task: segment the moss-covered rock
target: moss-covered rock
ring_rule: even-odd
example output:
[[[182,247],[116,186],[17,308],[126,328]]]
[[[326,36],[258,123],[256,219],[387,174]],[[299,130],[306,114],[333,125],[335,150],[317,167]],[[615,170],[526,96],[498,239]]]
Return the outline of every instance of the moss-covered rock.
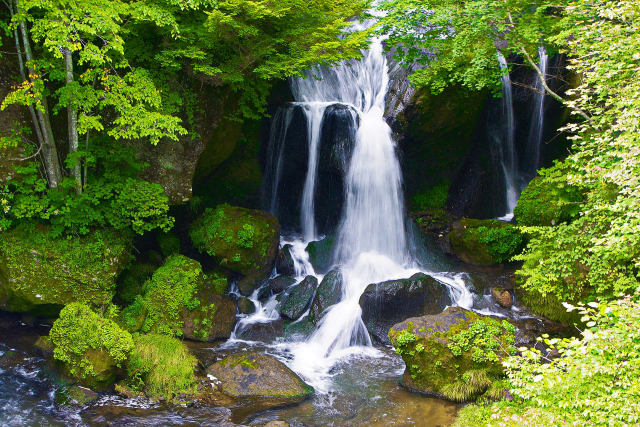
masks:
[[[126,331],[122,329],[112,320],[105,318],[94,312],[88,306],[78,303],[71,303],[63,308],[60,313],[60,317],[55,321],[49,335],[51,343],[54,349],[53,353],[54,357],[61,365],[65,373],[90,388],[100,390],[108,388],[116,379],[134,345],[131,335]]]
[[[463,261],[473,264],[482,265],[488,265],[506,262],[521,251],[525,243],[524,238],[518,229],[512,225],[498,220],[484,220],[463,218],[453,224],[452,229],[448,236],[454,254]]]
[[[328,308],[333,305],[339,302],[342,295],[343,276],[341,270],[332,270],[331,272],[327,273],[317,288],[311,307],[310,312],[308,317],[311,322],[318,324]]]
[[[45,226],[22,225],[0,234],[0,309],[15,312],[29,312],[44,316],[55,316],[64,305],[75,301],[94,306],[104,306],[110,302],[115,292],[117,276],[129,260],[129,251],[130,239],[126,234],[107,229],[95,231],[86,236],[62,237],[54,237]]]
[[[196,382],[195,369],[197,361],[182,342],[175,338],[158,334],[147,334],[134,337],[134,347],[127,362],[127,377],[126,384],[127,388],[135,393],[142,391],[150,398],[162,398],[170,400],[182,394],[187,395],[196,392]]]
[[[125,305],[133,303],[138,295],[143,294],[143,285],[149,280],[157,269],[158,265],[148,262],[133,262],[126,267],[122,273],[118,276],[116,292],[116,301]]]
[[[217,362],[208,368],[207,373],[215,377],[220,383],[221,391],[232,397],[241,398],[282,399],[283,402],[295,402],[305,399],[315,391],[284,364],[274,357],[254,352],[240,352],[232,354]]]
[[[580,322],[581,315],[576,312],[567,312],[566,308],[562,305],[562,302],[576,303],[582,300],[579,298],[574,301],[561,301],[553,293],[548,293],[544,295],[537,290],[528,289],[518,286],[515,291],[516,296],[521,303],[537,316],[541,316],[553,321],[558,322],[564,325],[572,325]]]
[[[515,327],[506,321],[498,321],[492,318],[484,317],[458,307],[449,307],[442,314],[410,318],[393,326],[389,331],[389,338],[397,351],[402,357],[406,365],[402,381],[405,386],[415,391],[456,401],[469,401],[486,392],[496,380],[503,376],[502,358],[514,352]]]
[[[192,225],[190,236],[195,246],[202,252],[209,254],[223,267],[251,278],[262,276],[270,272],[273,267],[279,244],[280,226],[276,218],[270,214],[262,211],[226,205],[218,205],[215,209],[207,209],[203,215]]]
[[[308,308],[314,296],[315,291],[318,286],[318,282],[316,278],[312,276],[306,276],[303,280],[288,291],[279,309],[281,316],[288,320],[295,320],[301,317]]]
[[[219,290],[213,284],[206,281],[200,264],[196,261],[181,255],[169,257],[163,266],[158,269],[143,287],[143,295],[137,297],[133,304],[125,309],[123,313],[124,324],[132,331],[152,332],[172,336],[178,336],[201,341],[210,341],[229,337],[235,322],[235,306],[229,298],[220,294]]]
[[[156,235],[156,239],[159,247],[162,254],[165,258],[180,253],[181,245],[180,240],[178,236],[170,232],[158,232]]]
[[[570,221],[580,213],[582,196],[578,188],[567,185],[561,182],[555,182],[545,177],[535,177],[522,192],[514,210],[514,216],[518,224],[524,226],[551,226]]]
[[[333,266],[333,255],[336,243],[337,243],[335,236],[330,235],[318,241],[313,241],[309,243],[305,249],[309,255],[309,260],[317,273],[326,273]]]

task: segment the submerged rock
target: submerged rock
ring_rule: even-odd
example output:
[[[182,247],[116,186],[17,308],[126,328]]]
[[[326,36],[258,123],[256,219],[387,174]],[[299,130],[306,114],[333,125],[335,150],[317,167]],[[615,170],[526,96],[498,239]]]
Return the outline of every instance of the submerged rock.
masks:
[[[323,316],[326,310],[331,306],[339,302],[342,294],[343,277],[340,270],[332,270],[324,277],[317,289],[311,308],[309,315],[309,320],[314,323],[317,324]]]
[[[258,279],[265,276],[272,270],[278,249],[280,233],[280,226],[277,219],[272,215],[266,212],[231,206],[224,204],[218,206],[214,209],[207,209],[203,215],[192,225],[190,236],[196,248],[213,257],[218,264],[227,269],[245,276],[243,293],[247,295],[258,286]]]
[[[207,374],[214,377],[219,381],[219,386],[222,392],[229,396],[236,398],[250,398],[273,399],[275,404],[293,403],[301,401],[311,395],[314,391],[312,387],[308,385],[295,373],[284,364],[274,357],[254,352],[238,352],[230,355],[210,366],[207,370]]]
[[[372,337],[377,341],[383,343],[389,343],[387,335],[389,328],[396,323],[410,316],[418,316],[428,314],[436,314],[441,312],[452,303],[448,287],[434,278],[423,273],[416,273],[408,279],[392,280],[369,285],[360,298],[359,303],[362,309],[362,319]]]
[[[16,312],[29,312],[44,317],[55,317],[65,304],[73,302],[81,302],[93,306],[104,306],[111,302],[116,289],[116,277],[122,270],[129,259],[129,251],[130,239],[126,234],[107,229],[95,231],[85,236],[75,236],[72,240],[65,237],[54,237],[48,227],[40,226],[22,225],[0,234],[0,310]]]
[[[296,320],[302,316],[309,306],[311,302],[317,287],[318,287],[318,282],[316,278],[312,276],[307,276],[298,284],[293,287],[284,298],[279,310],[281,316],[289,320]]]
[[[452,229],[448,236],[453,251],[456,256],[465,262],[478,265],[488,265],[508,262],[511,258],[522,250],[525,242],[524,238],[518,229],[512,225],[498,220],[484,220],[463,218],[453,224]]]
[[[292,254],[292,244],[285,244],[280,250],[277,255],[275,263],[276,271],[279,275],[290,276],[295,276],[295,265]]]
[[[505,320],[499,321],[489,317],[484,317],[458,307],[449,307],[441,314],[410,318],[393,326],[389,331],[389,337],[398,354],[403,358],[406,366],[402,381],[403,385],[411,390],[460,402],[472,400],[486,392],[493,396],[500,391],[498,381],[503,375],[501,360],[515,352],[514,341],[515,327]]]
[[[200,264],[196,261],[181,255],[177,255],[167,259],[166,263],[154,273],[151,280],[146,283],[143,288],[144,294],[136,298],[135,302],[123,311],[123,321],[131,331],[151,332],[173,336],[178,336],[201,341],[209,341],[228,338],[234,328],[236,311],[234,302],[227,296],[220,294],[216,286],[206,282]]]

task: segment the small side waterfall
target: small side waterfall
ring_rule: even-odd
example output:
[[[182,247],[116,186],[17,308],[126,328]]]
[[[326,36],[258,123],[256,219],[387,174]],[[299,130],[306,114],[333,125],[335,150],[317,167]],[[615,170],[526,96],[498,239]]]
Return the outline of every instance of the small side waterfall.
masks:
[[[524,172],[527,182],[534,177],[538,168],[540,167],[541,157],[541,150],[543,141],[544,125],[545,90],[539,77],[536,74],[534,82],[534,87],[536,91],[534,97],[534,104],[532,113],[530,129],[526,153],[527,162]],[[547,78],[548,55],[544,46],[540,46],[538,50],[539,62],[539,68],[545,79]]]
[[[500,160],[504,176],[505,188],[506,214],[501,218],[509,221],[513,216],[513,211],[516,205],[519,192],[518,177],[518,169],[517,154],[515,144],[515,119],[513,106],[512,85],[511,79],[508,70],[508,65],[506,59],[502,53],[498,51],[497,56],[500,66],[503,71],[502,82],[502,90],[503,94],[502,111],[504,134],[499,150],[501,159]]]

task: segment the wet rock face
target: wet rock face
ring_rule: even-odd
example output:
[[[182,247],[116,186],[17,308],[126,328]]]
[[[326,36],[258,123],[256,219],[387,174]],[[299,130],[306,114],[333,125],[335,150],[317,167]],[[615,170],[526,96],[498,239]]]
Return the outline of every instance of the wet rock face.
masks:
[[[318,287],[313,301],[309,315],[309,320],[314,323],[317,324],[323,316],[325,311],[331,306],[339,302],[341,297],[342,291],[343,276],[340,270],[333,270],[327,274]]]
[[[448,287],[425,273],[418,273],[407,279],[393,280],[370,285],[366,288],[359,301],[362,311],[362,318],[372,338],[378,342],[388,344],[389,340],[387,334],[390,327],[396,323],[410,316],[418,316],[428,314],[436,314],[441,312],[452,302]]]
[[[515,352],[515,327],[505,320],[500,321],[489,317],[485,317],[458,307],[450,307],[440,314],[409,318],[393,326],[389,331],[389,337],[398,354],[402,356],[406,366],[402,381],[403,385],[411,390],[460,402],[471,401],[486,392],[488,396],[504,392],[496,381],[503,376],[502,359]]]
[[[285,244],[280,250],[277,255],[275,263],[276,271],[279,275],[291,276],[295,276],[295,265],[292,254],[292,244]]]
[[[269,281],[269,288],[273,294],[278,294],[286,290],[296,282],[296,280],[290,277],[286,276],[278,276]]]
[[[254,312],[255,312],[255,305],[249,298],[245,297],[240,297],[236,303],[236,304],[238,308],[238,312],[242,314],[250,314]]]
[[[335,236],[329,235],[322,239],[322,240],[310,242],[305,249],[309,255],[309,260],[316,272],[325,273],[330,269],[333,263],[333,253],[337,242]]]
[[[283,299],[280,309],[281,316],[288,320],[296,320],[302,316],[309,306],[316,290],[318,286],[318,282],[316,278],[312,276],[307,276],[306,278],[289,290],[287,295]]]
[[[513,297],[509,291],[505,289],[499,287],[495,287],[491,289],[491,294],[494,300],[501,306],[508,309],[513,305]]]
[[[299,402],[312,394],[314,390],[284,364],[274,357],[253,352],[238,352],[230,355],[215,363],[207,369],[207,374],[213,376],[219,383],[220,390],[226,395],[236,398],[249,398],[272,399],[282,404]]]

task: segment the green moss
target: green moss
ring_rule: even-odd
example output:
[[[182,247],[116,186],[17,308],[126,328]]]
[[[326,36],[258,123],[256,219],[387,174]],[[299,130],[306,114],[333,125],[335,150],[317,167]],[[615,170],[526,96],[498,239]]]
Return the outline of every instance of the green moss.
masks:
[[[492,318],[482,317],[470,312],[464,312],[464,317],[460,317],[456,322],[447,326],[433,324],[432,333],[422,326],[416,331],[413,324],[409,323],[401,330],[390,329],[389,337],[395,348],[397,353],[401,355],[406,365],[405,382],[409,387],[414,388],[455,401],[468,401],[480,395],[490,388],[493,382],[504,376],[500,360],[515,351],[513,347],[515,328],[506,321],[500,322]]]
[[[487,265],[506,262],[523,249],[525,242],[524,237],[518,229],[510,224],[496,220],[483,220],[463,218],[455,224],[448,236],[455,254],[463,260],[474,264]]]
[[[267,213],[238,207],[233,207],[225,204],[218,206],[214,209],[207,209],[192,227],[190,234],[192,240],[197,249],[215,258],[220,265],[233,271],[246,275],[253,275],[270,271],[277,250],[279,238],[279,225],[275,217]]]
[[[139,335],[134,338],[135,347],[132,352],[127,363],[127,387],[135,392],[143,391],[148,396],[154,398],[162,398],[170,400],[182,394],[191,394],[196,392],[196,380],[194,371],[197,361],[182,342],[174,338],[157,334],[150,334],[146,335]]]
[[[411,199],[411,209],[420,211],[432,209],[445,210],[450,184],[447,180],[447,182],[436,185],[422,192],[415,194]]]
[[[528,308],[535,314],[566,325],[571,325],[580,321],[580,314],[576,312],[568,312],[559,299],[554,295],[550,293],[543,295],[536,290],[531,290],[520,287],[516,288],[516,295],[520,302]],[[583,299],[579,298],[575,301],[565,301],[570,303],[574,303]]]
[[[137,296],[143,294],[143,284],[151,278],[158,266],[154,264],[145,262],[135,262],[126,267],[126,269],[119,276],[117,282],[116,296],[119,301],[125,304],[129,304],[133,303]]]
[[[70,303],[60,312],[60,316],[54,323],[49,335],[51,343],[54,347],[54,358],[63,364],[67,373],[89,387],[101,389],[111,384],[116,378],[117,370],[127,358],[133,347],[133,341],[131,335],[119,327],[114,321],[106,319],[92,311],[88,306],[78,303]]]
[[[28,311],[47,316],[55,315],[65,305],[71,302],[79,302],[94,306],[101,306],[109,303],[115,293],[116,277],[129,259],[129,247],[130,239],[128,234],[107,229],[95,231],[85,236],[63,237],[53,237],[48,227],[24,224],[0,234],[0,259],[3,263],[2,273],[0,279],[0,308],[7,311],[24,312]]]
[[[549,177],[535,177],[523,191],[514,210],[514,216],[518,224],[522,226],[546,226],[557,225],[564,222],[569,222],[580,213],[581,206],[582,194],[578,188],[569,186],[564,182],[557,182]]]
[[[159,246],[162,254],[165,258],[179,253],[181,246],[180,239],[174,234],[170,233],[158,232],[156,236],[156,239]]]

